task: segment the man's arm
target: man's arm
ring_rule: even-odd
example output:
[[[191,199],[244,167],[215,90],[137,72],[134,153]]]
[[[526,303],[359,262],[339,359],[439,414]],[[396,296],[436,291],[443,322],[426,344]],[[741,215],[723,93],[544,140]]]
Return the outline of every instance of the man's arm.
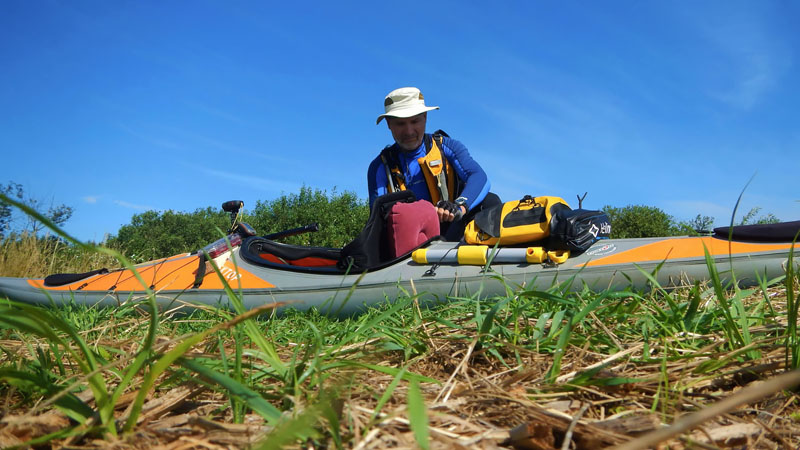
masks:
[[[460,196],[466,198],[466,210],[469,211],[473,205],[479,204],[484,199],[490,188],[490,183],[485,172],[477,162],[472,158],[467,149],[461,142],[451,138],[443,137],[443,149],[444,155],[453,166],[456,173],[463,180],[465,184]]]
[[[370,164],[367,173],[367,178],[369,201],[370,210],[377,197],[388,193],[386,188],[388,181],[386,177],[386,171],[379,155]]]

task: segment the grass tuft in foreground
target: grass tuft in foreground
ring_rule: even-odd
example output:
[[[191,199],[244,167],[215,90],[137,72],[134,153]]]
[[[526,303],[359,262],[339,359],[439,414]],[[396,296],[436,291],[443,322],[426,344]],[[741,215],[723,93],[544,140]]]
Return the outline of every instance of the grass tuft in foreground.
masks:
[[[522,428],[545,429],[559,446],[574,416],[581,415],[569,438],[581,448],[617,444],[723,399],[755,380],[769,378],[790,368],[788,324],[789,288],[797,289],[798,277],[794,274],[747,296],[736,290],[723,290],[724,302],[715,287],[698,285],[676,291],[567,293],[557,286],[547,291],[521,290],[502,298],[462,297],[435,309],[416,308],[416,297],[411,295],[357,317],[339,320],[316,314],[290,312],[281,318],[208,310],[173,319],[160,319],[150,349],[140,347],[151,321],[145,304],[122,310],[71,307],[48,311],[8,303],[2,313],[2,397],[4,408],[0,431],[3,446],[46,442],[55,447],[73,445],[93,448],[96,437],[130,446],[132,437],[166,445],[187,437],[210,446],[276,448],[280,446],[354,448],[462,446],[482,449],[510,441]],[[770,392],[745,407],[713,418],[705,428],[733,433],[757,448],[800,443],[800,408],[793,392]],[[739,295],[751,340],[744,344],[729,328],[744,323],[721,307]],[[686,431],[673,442],[709,441],[707,433]],[[25,426],[50,417],[53,428]],[[135,359],[149,355],[133,374]]]

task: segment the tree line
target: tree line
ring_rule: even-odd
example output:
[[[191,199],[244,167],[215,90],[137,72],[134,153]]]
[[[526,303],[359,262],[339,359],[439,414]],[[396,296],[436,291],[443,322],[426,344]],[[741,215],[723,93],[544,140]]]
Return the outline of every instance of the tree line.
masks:
[[[358,235],[368,218],[369,209],[365,201],[359,199],[355,193],[334,191],[329,194],[324,190],[302,187],[298,194],[285,194],[273,200],[256,202],[254,209],[244,211],[240,220],[251,225],[261,235],[287,230],[315,223],[319,224],[319,231],[287,237],[282,242],[297,245],[321,247],[342,247]],[[127,256],[137,263],[183,252],[194,251],[222,237],[230,224],[230,216],[218,208],[208,207],[190,212],[165,211],[161,212],[149,211],[133,216],[131,223],[121,227],[118,233],[107,241],[107,245],[123,250]]]
[[[314,223],[319,223],[319,231],[288,237],[283,242],[297,245],[339,248],[356,237],[367,221],[369,210],[367,203],[352,192],[327,191],[303,186],[298,193],[285,194],[273,200],[257,201],[254,208],[243,212],[241,220],[253,226],[260,235],[286,230]],[[130,223],[122,226],[117,233],[106,241],[105,245],[122,250],[133,262],[143,262],[175,254],[197,250],[223,236],[229,225],[229,215],[217,207],[208,206],[191,212],[169,211],[149,211],[134,215]],[[644,205],[630,205],[623,207],[604,206],[603,211],[608,215],[612,225],[612,238],[629,238],[704,234],[709,232],[714,220],[710,217],[699,214],[691,220],[680,221],[658,208]],[[11,182],[0,186],[0,193],[32,206],[58,226],[67,223],[74,209],[65,205],[52,205],[42,209],[44,203],[27,196],[22,185]],[[0,200],[0,239],[14,239],[19,236],[39,233],[43,227],[38,221],[18,217],[7,202]],[[738,224],[774,223],[779,221],[773,214],[759,215],[760,208],[752,208]]]

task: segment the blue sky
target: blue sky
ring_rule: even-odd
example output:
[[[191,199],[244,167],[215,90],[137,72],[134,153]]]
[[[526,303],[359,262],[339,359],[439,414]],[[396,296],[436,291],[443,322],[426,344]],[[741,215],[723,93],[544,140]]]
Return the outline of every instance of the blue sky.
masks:
[[[301,185],[366,196],[366,167],[391,137],[384,123],[374,125],[387,92],[401,86],[417,86],[439,110],[428,113],[429,132],[441,128],[464,143],[490,176],[492,190],[508,201],[525,195],[559,195],[575,206],[575,195],[589,192],[583,207],[654,205],[682,221],[700,214],[716,217],[718,226],[728,222],[739,194],[752,176],[737,216],[755,206],[784,220],[799,220],[800,78],[798,68],[800,2],[787,1],[730,1],[494,2],[441,2],[43,1],[9,0],[0,3],[0,133],[3,167],[0,183],[17,182],[39,200],[72,206],[76,211],[64,229],[82,240],[100,240],[146,209],[189,211],[240,198],[247,206],[300,190]]]

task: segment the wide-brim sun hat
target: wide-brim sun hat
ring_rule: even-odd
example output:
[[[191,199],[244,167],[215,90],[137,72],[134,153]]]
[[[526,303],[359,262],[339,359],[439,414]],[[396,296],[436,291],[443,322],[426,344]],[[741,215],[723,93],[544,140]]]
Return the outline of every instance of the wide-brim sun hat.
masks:
[[[437,106],[425,106],[424,98],[420,90],[414,87],[404,87],[392,91],[386,96],[384,101],[385,113],[377,117],[376,125],[385,117],[390,117],[405,118],[412,117],[425,112],[440,108]]]

